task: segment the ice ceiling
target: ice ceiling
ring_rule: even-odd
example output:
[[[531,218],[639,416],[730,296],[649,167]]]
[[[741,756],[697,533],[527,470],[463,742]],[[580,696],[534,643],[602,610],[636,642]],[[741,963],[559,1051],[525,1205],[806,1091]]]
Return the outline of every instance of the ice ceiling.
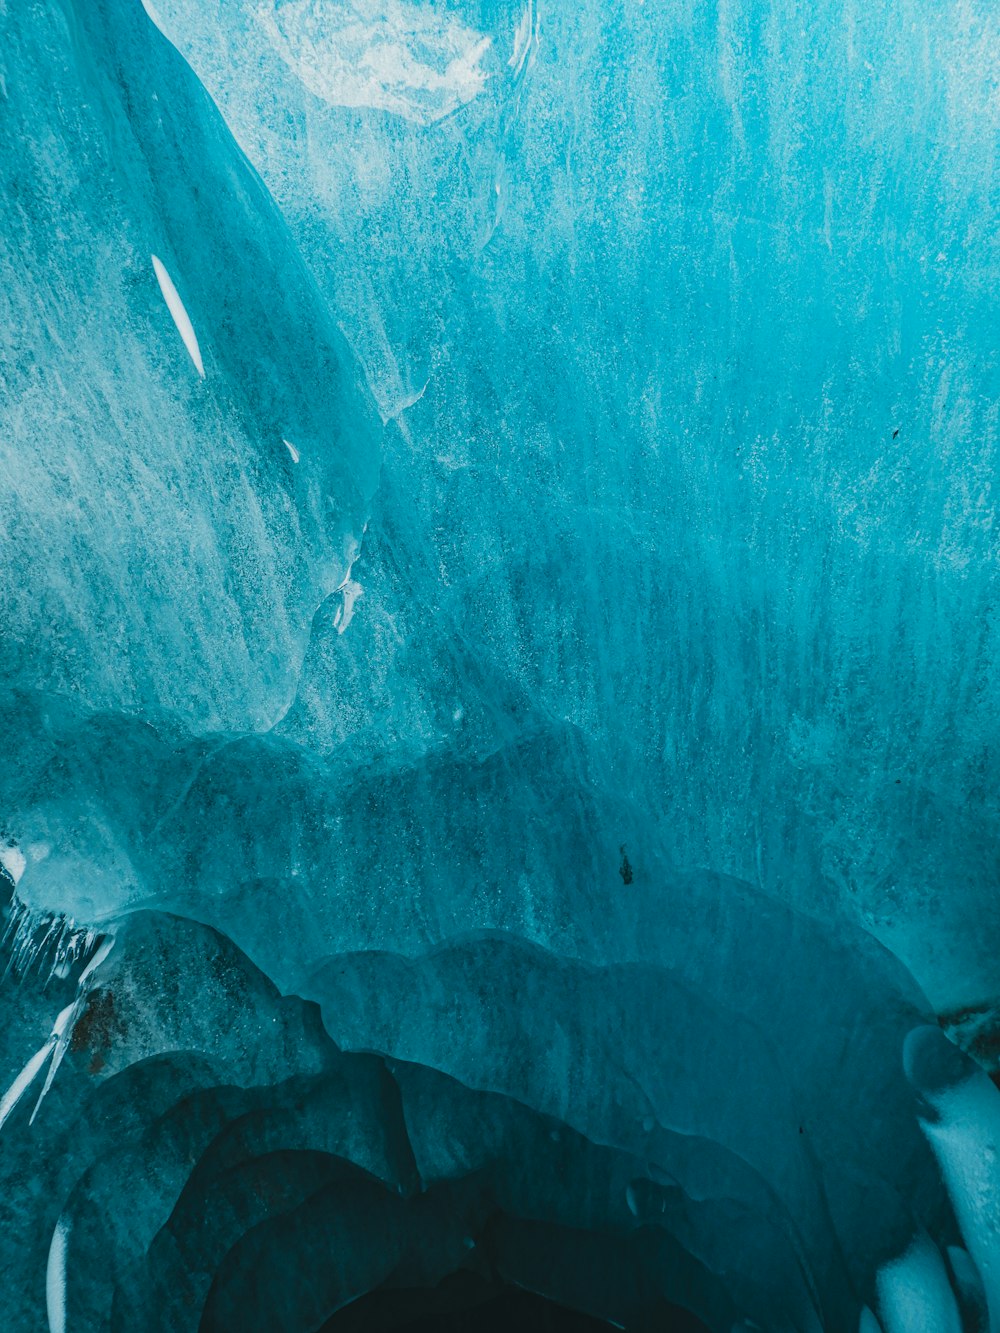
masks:
[[[17,1333],[368,1333],[378,1329],[910,1333],[1000,1332],[1000,703],[1000,619],[994,485],[1000,444],[1000,15],[984,0],[622,0],[0,0],[0,907],[0,1252],[5,1328]]]

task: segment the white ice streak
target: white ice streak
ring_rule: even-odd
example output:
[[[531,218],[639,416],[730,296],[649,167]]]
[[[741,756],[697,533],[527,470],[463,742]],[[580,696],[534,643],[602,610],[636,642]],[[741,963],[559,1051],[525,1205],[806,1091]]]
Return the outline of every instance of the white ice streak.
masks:
[[[341,602],[334,615],[334,625],[339,634],[344,634],[353,616],[355,603],[363,594],[363,587],[351,577],[354,565],[360,553],[364,536],[367,531],[367,522],[362,531],[361,539],[352,538],[348,548],[348,561],[346,573],[337,590],[341,595]]]
[[[61,1011],[56,1020],[49,1041],[55,1045],[45,1080],[28,1123],[33,1124],[42,1103],[53,1082],[57,1070],[62,1061],[72,1030],[81,1008],[79,997],[72,1004]]]
[[[534,14],[534,0],[530,0],[522,12],[515,30],[512,54],[508,60],[508,67],[514,71],[515,76],[519,76],[523,70],[534,45],[537,49],[538,40],[537,25]]]
[[[57,1038],[51,1034],[43,1047],[32,1056],[8,1088],[0,1102],[0,1129],[42,1069],[54,1048]]]
[[[205,379],[203,362],[197,338],[191,321],[172,280],[161,260],[154,253],[151,258],[157,280],[169,312],[199,375]]]
[[[48,1256],[46,1275],[46,1304],[49,1328],[49,1333],[66,1333],[66,1257],[68,1230],[68,1224],[60,1217],[53,1234]]]
[[[348,577],[340,586],[339,590],[342,595],[342,603],[335,613],[334,622],[338,634],[343,634],[348,627],[353,617],[355,603],[363,594],[363,586]]]
[[[103,941],[85,967],[79,979],[79,986],[83,988],[90,978],[103,963],[110,954],[114,946],[114,938],[109,935]]]
[[[401,396],[393,416],[397,417],[414,405],[423,398],[430,383],[430,377],[419,390]]]

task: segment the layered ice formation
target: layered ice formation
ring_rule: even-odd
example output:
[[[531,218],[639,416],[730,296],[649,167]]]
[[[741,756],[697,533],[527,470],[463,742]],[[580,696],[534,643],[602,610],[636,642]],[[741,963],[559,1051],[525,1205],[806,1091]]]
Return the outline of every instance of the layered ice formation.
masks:
[[[721,0],[60,0],[0,0],[0,909],[0,1254],[5,1329],[57,1333],[343,1333],[404,1328],[809,1333],[1000,1332],[1000,965],[997,553],[1000,18],[984,1]]]

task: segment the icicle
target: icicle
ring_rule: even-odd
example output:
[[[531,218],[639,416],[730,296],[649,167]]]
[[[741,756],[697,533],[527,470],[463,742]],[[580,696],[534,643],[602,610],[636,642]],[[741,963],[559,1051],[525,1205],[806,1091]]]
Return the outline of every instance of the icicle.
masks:
[[[109,955],[114,945],[114,938],[108,935],[102,941],[85,967],[78,982],[76,999],[58,1014],[48,1040],[29,1060],[9,1087],[0,1102],[0,1129],[51,1058],[51,1064],[29,1121],[33,1123],[44,1098],[49,1090],[67,1049],[75,1025],[83,1009],[98,969]],[[91,939],[90,932],[84,938]]]
[[[9,1087],[0,1102],[0,1130],[45,1064],[56,1044],[56,1037],[50,1036],[41,1049],[33,1055]]]

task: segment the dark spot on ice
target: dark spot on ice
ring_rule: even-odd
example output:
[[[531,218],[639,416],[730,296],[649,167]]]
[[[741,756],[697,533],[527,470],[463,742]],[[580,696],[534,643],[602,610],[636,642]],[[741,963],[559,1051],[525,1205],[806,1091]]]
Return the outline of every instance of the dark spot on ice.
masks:
[[[630,885],[633,880],[633,871],[625,850],[625,845],[621,845],[620,848],[622,859],[619,871],[624,885]]]
[[[115,1000],[110,990],[102,988],[91,993],[82,1013],[74,1026],[70,1042],[70,1049],[75,1053],[90,1052],[95,1058],[91,1067],[91,1072],[100,1072],[93,1065],[99,1057],[103,1067],[104,1057],[113,1045],[125,1032],[124,1024],[116,1009]]]

